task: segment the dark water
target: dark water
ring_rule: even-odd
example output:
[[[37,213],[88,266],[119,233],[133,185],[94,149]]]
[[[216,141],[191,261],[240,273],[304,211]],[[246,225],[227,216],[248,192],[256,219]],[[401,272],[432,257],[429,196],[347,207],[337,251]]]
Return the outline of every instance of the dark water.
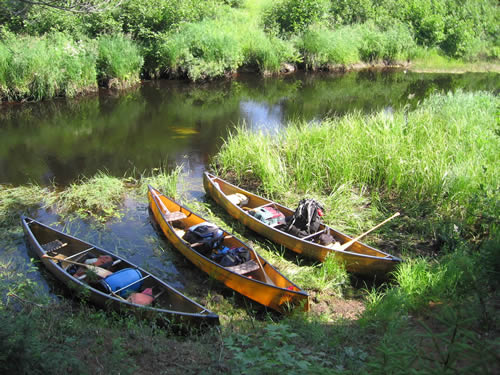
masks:
[[[0,184],[22,184],[34,182],[44,185],[53,182],[62,185],[72,182],[79,176],[93,176],[99,169],[119,177],[127,173],[149,171],[153,168],[183,165],[188,177],[198,180],[211,156],[215,154],[232,128],[243,121],[252,128],[258,130],[278,131],[291,119],[318,120],[326,116],[340,115],[356,110],[369,112],[415,104],[433,92],[462,89],[468,91],[485,90],[498,92],[500,88],[500,74],[418,74],[401,72],[364,71],[342,75],[299,74],[278,78],[262,79],[244,76],[231,81],[196,84],[173,81],[148,82],[133,90],[115,95],[103,91],[99,95],[71,100],[54,100],[30,104],[0,105]]]
[[[120,177],[126,174],[148,172],[157,167],[173,168],[182,164],[184,171],[184,187],[189,186],[188,197],[203,201],[201,177],[210,159],[217,151],[233,127],[242,123],[255,130],[278,132],[291,119],[319,120],[327,116],[335,116],[354,111],[368,112],[400,108],[406,105],[413,107],[431,93],[461,89],[467,91],[485,90],[498,93],[500,89],[500,74],[419,74],[399,72],[365,71],[342,75],[302,74],[263,79],[242,76],[235,80],[200,84],[172,81],[147,82],[128,92],[117,94],[102,91],[97,95],[68,100],[59,99],[40,103],[0,104],[0,184],[20,185],[29,183],[66,185],[80,176],[92,176],[99,170]],[[39,220],[78,237],[114,252],[151,271],[201,302],[197,297],[226,290],[188,263],[151,225],[146,200],[138,201],[127,198],[124,203],[123,218],[97,227],[84,220],[64,221],[50,211],[40,210],[36,215]],[[32,263],[21,233],[5,244],[0,238],[0,261],[26,271]],[[36,270],[29,276],[42,285],[44,290],[51,290],[55,285],[43,270]],[[248,232],[241,232],[239,236],[255,241],[257,249],[270,247]],[[226,217],[226,228],[233,233],[234,221]]]

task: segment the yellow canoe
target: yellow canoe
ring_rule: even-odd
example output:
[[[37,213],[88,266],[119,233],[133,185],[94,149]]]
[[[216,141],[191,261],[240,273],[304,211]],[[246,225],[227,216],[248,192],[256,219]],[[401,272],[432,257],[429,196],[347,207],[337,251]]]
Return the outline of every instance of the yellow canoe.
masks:
[[[249,261],[240,265],[229,267],[224,267],[197,251],[196,246],[184,241],[179,233],[194,225],[205,222],[206,220],[162,194],[149,185],[148,197],[152,215],[169,241],[190,261],[197,267],[212,277],[220,281],[233,290],[263,305],[271,308],[279,312],[285,312],[294,307],[302,307],[305,311],[309,310],[308,294],[290,281],[247,245],[229,233],[224,230],[224,238],[222,246],[233,247],[244,247],[248,249],[251,257]]]
[[[346,250],[336,250],[316,242],[320,234],[328,232],[341,244],[349,242],[352,238],[332,228],[322,224],[316,233],[304,238],[297,237],[286,232],[278,227],[269,226],[248,213],[248,209],[270,205],[282,212],[287,217],[292,215],[295,211],[272,201],[251,193],[205,171],[203,178],[204,187],[206,192],[233,217],[257,233],[266,238],[295,252],[320,261],[324,261],[328,255],[332,253],[345,264],[347,270],[354,273],[370,276],[378,275],[382,276],[393,270],[396,265],[401,262],[401,259],[360,242],[355,242]],[[248,199],[243,208],[232,202],[228,197],[237,193],[243,194]]]

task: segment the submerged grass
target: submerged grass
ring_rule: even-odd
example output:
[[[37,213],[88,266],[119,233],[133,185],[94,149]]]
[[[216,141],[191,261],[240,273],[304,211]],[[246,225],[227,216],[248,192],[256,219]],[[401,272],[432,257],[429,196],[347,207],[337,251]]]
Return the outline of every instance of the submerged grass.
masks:
[[[120,213],[119,208],[124,197],[125,189],[124,183],[121,179],[107,175],[100,171],[98,174],[91,178],[83,178],[80,182],[72,184],[58,195],[57,201],[55,203],[57,211],[63,215],[76,214],[81,217],[92,217],[100,221],[105,221],[113,217],[120,217]]]

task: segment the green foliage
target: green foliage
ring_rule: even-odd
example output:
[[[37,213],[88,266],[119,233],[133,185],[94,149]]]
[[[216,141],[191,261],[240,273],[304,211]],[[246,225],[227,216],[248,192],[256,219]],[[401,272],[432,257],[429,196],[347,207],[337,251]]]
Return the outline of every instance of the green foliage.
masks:
[[[327,373],[327,369],[316,365],[318,358],[315,354],[304,353],[304,348],[297,347],[294,342],[298,335],[292,331],[288,325],[283,323],[278,325],[270,324],[265,327],[263,334],[259,336],[260,345],[254,345],[250,337],[242,334],[237,334],[227,337],[224,341],[225,345],[231,350],[234,358],[231,362],[232,371],[235,373],[256,374],[271,374],[278,370],[285,371],[290,374],[302,374],[308,371],[314,370],[314,373]]]
[[[188,76],[193,81],[222,76],[236,72],[243,62],[243,54],[241,46],[236,35],[232,24],[218,20],[210,20],[197,23],[186,24],[181,27],[179,32],[170,33],[159,48],[160,62],[169,69],[172,75]]]
[[[109,176],[99,171],[97,175],[89,179],[85,178],[78,183],[72,184],[59,194],[56,204],[59,212],[65,214],[75,213],[82,217],[86,217],[91,216],[101,221],[105,221],[110,218],[119,216],[117,208],[122,202],[124,191],[124,186],[123,181],[117,178]]]
[[[12,227],[18,227],[21,213],[27,215],[33,214],[38,209],[48,204],[51,200],[54,194],[46,188],[43,188],[37,185],[31,185],[15,187],[8,187],[0,184],[0,237],[6,238]]]
[[[412,36],[406,27],[401,24],[396,24],[383,31],[371,23],[361,25],[351,26],[344,26],[334,30],[322,27],[313,26],[306,30],[298,43],[298,47],[302,54],[307,68],[313,70],[327,68],[331,65],[340,64],[344,66],[362,61],[371,62],[383,61],[390,63],[407,60],[411,57],[415,46]]]
[[[346,65],[355,63],[360,60],[359,51],[362,38],[359,34],[359,28],[348,26],[342,27],[336,30],[332,30],[314,25],[308,28],[297,43],[299,49],[304,57],[304,62],[307,69],[313,70],[326,68],[330,65],[341,64]]]
[[[73,353],[69,352],[67,347],[63,345],[56,348],[47,345],[43,338],[37,320],[40,316],[40,313],[22,314],[12,314],[12,312],[0,310],[0,319],[1,323],[0,328],[0,366],[6,373],[29,374],[43,374],[47,373],[62,374],[66,373],[70,368],[74,371],[83,371],[83,365],[74,359]]]
[[[0,45],[0,70],[0,98],[14,100],[32,99],[37,100],[63,95],[70,96],[96,88],[96,54],[93,43],[84,40],[76,41],[64,33],[55,32],[41,37],[19,37],[9,33],[4,33]]]
[[[359,29],[361,36],[361,44],[359,48],[359,54],[362,60],[368,62],[374,62],[382,60],[388,63],[392,63],[403,60],[409,59],[412,55],[413,51],[415,47],[415,43],[408,29],[403,25],[399,23],[387,28],[384,32],[380,30],[372,24],[366,24]]]
[[[178,195],[177,188],[182,171],[182,166],[177,166],[174,170],[169,173],[164,169],[162,168],[155,169],[152,171],[150,176],[142,175],[139,180],[139,184],[138,189],[140,195],[146,197],[148,190],[148,185],[150,185],[164,194],[170,197],[174,198]]]
[[[98,49],[97,68],[99,81],[105,82],[108,87],[122,87],[132,85],[139,82],[139,76],[143,63],[143,59],[137,46],[133,41],[121,35],[104,35],[98,38]]]
[[[283,63],[292,63],[300,61],[300,57],[291,43],[275,36],[267,34],[261,30],[252,30],[243,37],[242,46],[245,66],[256,66],[261,73],[278,73]]]
[[[320,23],[326,19],[328,15],[329,5],[329,0],[282,0],[275,3],[267,12],[264,17],[265,26],[269,29],[277,29],[282,34],[299,33],[305,30],[308,26],[316,23]]]
[[[262,189],[271,194],[278,191],[281,191],[286,184],[286,167],[282,159],[279,154],[279,150],[274,140],[265,134],[253,132],[240,126],[235,133],[229,135],[224,144],[221,150],[216,157],[221,166],[221,173],[226,173],[229,171],[233,171],[239,181],[243,181],[246,175],[252,175],[258,179],[262,184]]]

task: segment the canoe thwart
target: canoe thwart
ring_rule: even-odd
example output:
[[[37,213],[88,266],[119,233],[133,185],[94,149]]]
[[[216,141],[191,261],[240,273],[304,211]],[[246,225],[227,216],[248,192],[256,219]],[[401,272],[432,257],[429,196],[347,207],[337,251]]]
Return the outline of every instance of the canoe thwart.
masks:
[[[176,212],[169,212],[164,214],[167,221],[174,221],[181,220],[187,218],[187,217],[184,213],[179,211],[174,211]]]
[[[257,270],[260,268],[258,264],[253,260],[250,260],[246,262],[238,265],[228,267],[224,267],[227,269],[233,272],[243,275]]]
[[[302,240],[310,240],[317,236],[317,235],[321,234],[326,231],[326,229],[322,229],[322,230],[315,233],[309,235],[305,237],[302,237]]]
[[[67,243],[63,243],[63,242],[57,239],[55,240],[54,240],[45,244],[42,244],[41,247],[47,252],[52,252],[61,248],[67,246]]]

